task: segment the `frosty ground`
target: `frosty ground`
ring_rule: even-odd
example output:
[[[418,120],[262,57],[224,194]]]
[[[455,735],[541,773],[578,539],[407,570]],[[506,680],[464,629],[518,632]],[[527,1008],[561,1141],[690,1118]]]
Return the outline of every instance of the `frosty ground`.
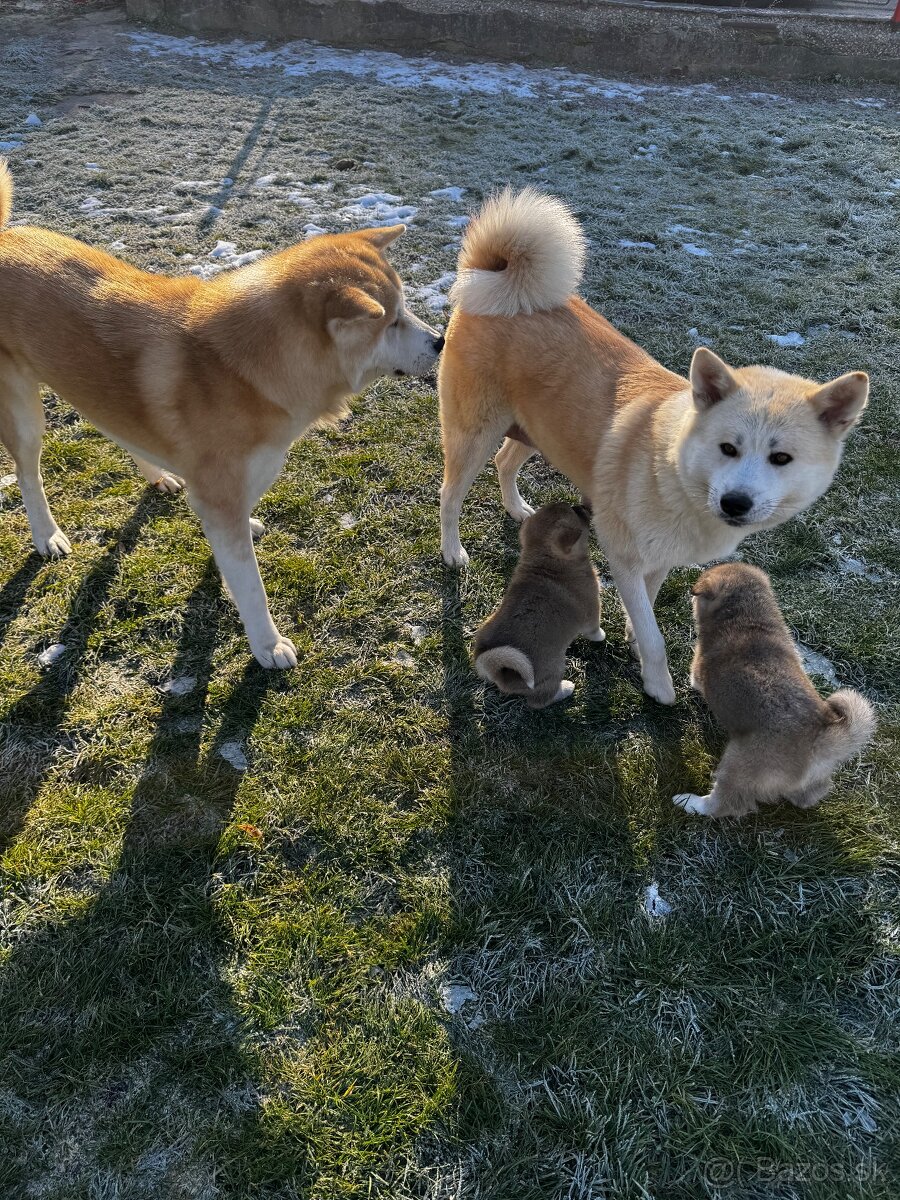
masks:
[[[744,557],[766,568],[820,686],[859,686],[880,706],[880,735],[817,812],[769,811],[738,826],[713,827],[674,809],[673,792],[704,789],[723,740],[688,684],[691,569],[673,573],[659,600],[679,697],[670,711],[644,698],[612,591],[607,600],[608,644],[572,648],[573,703],[538,715],[481,687],[467,664],[469,636],[497,601],[516,559],[516,534],[486,470],[463,513],[470,572],[443,569],[438,552],[439,439],[434,388],[428,381],[381,382],[355,401],[350,419],[299,444],[259,513],[269,527],[258,552],[276,620],[302,651],[298,671],[277,677],[256,668],[185,500],[146,491],[128,459],[52,395],[44,472],[51,505],[75,547],[70,560],[43,564],[33,553],[10,461],[0,452],[0,770],[3,848],[0,1113],[3,1195],[72,1198],[510,1198],[884,1197],[896,1195],[898,871],[898,397],[900,138],[895,92],[830,85],[759,90],[751,83],[686,87],[291,46],[204,43],[133,30],[114,19],[31,28],[1,17],[0,136],[18,185],[15,218],[50,225],[151,269],[209,275],[313,233],[402,218],[410,227],[393,254],[414,309],[441,323],[464,219],[497,183],[537,184],[569,200],[592,241],[584,295],[629,335],[679,372],[702,342],[734,362],[762,361],[824,379],[856,367],[872,373],[874,398],[834,487],[807,515],[744,544]],[[533,502],[572,496],[570,486],[538,461],[526,467],[523,490]]]

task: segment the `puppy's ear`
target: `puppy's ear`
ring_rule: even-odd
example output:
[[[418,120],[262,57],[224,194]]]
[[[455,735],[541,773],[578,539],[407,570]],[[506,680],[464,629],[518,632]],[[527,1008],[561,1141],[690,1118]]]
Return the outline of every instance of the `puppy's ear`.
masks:
[[[383,250],[397,239],[405,232],[406,227],[403,223],[392,226],[360,230],[359,234],[379,250]]]
[[[379,302],[360,288],[351,286],[335,291],[328,299],[326,312],[329,326],[336,322],[344,322],[362,319],[382,319],[385,315],[385,309]]]
[[[704,411],[720,401],[737,389],[738,382],[726,363],[706,347],[698,347],[693,354],[690,369],[690,379],[694,402],[699,411]]]
[[[584,529],[565,525],[557,530],[554,534],[553,542],[556,551],[566,558],[570,555],[584,534]]]
[[[845,374],[826,384],[813,393],[809,400],[819,419],[832,434],[839,439],[845,437],[861,415],[867,403],[869,387],[869,378],[865,372],[859,371]]]

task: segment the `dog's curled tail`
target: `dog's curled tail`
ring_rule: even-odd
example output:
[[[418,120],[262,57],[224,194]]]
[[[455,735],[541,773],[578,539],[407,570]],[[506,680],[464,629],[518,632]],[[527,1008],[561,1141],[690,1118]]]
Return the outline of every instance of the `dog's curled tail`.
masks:
[[[459,257],[457,279],[450,293],[452,302],[464,312],[477,315],[509,317],[561,307],[575,291],[581,279],[586,251],[586,238],[569,208],[561,201],[529,187],[517,193],[508,188],[490,198],[466,229]]]
[[[831,770],[858,754],[869,741],[875,732],[877,721],[873,706],[858,692],[851,689],[842,689],[831,695],[825,702],[834,715],[834,719],[823,729],[816,741],[815,756],[819,762],[827,759]]]
[[[483,679],[494,684],[503,692],[521,695],[535,687],[533,662],[521,651],[509,645],[485,650],[476,657],[475,664],[476,673]]]
[[[0,156],[0,231],[5,227],[11,215],[13,196],[13,181],[6,160]]]

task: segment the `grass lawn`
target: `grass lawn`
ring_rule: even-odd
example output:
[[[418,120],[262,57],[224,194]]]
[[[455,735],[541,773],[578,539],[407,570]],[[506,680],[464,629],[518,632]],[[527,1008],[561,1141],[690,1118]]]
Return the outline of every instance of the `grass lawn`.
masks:
[[[50,225],[159,271],[212,270],[232,253],[283,246],[314,225],[333,230],[358,221],[362,193],[418,209],[394,256],[416,310],[439,321],[463,216],[497,183],[537,183],[570,200],[592,239],[584,296],[670,367],[684,372],[700,339],[736,364],[759,360],[824,379],[860,367],[872,373],[872,402],[831,491],[806,515],[743,544],[744,556],[769,571],[789,622],[815,658],[823,691],[851,683],[879,705],[880,734],[861,759],[840,771],[832,797],[811,813],[778,808],[734,826],[687,817],[670,803],[673,792],[704,790],[724,740],[688,683],[691,569],[672,574],[658,602],[679,698],[670,710],[644,698],[612,589],[605,610],[608,644],[572,647],[573,703],[536,714],[482,686],[467,663],[470,635],[496,604],[516,561],[517,530],[502,512],[492,469],[481,476],[463,512],[469,572],[445,569],[437,552],[441,462],[435,391],[428,381],[382,382],[354,401],[350,418],[301,442],[258,511],[268,528],[258,553],[274,616],[301,651],[296,672],[268,674],[256,665],[186,502],[147,490],[126,456],[51,395],[44,472],[51,506],[75,548],[69,560],[43,563],[33,552],[17,487],[0,481],[0,1128],[0,1196],[46,1200],[337,1200],[342,1197],[516,1200],[896,1197],[900,1184],[898,901],[900,301],[900,128],[893,93],[831,85],[763,95],[746,86],[640,89],[528,72],[427,71],[417,89],[391,59],[334,58],[318,73],[301,47],[279,58],[233,47],[199,58],[192,43],[133,42],[122,23],[91,30],[1,26],[0,127],[17,183],[16,217]],[[575,496],[540,460],[526,466],[523,494],[541,502]],[[53,643],[66,649],[49,667],[38,656]]]

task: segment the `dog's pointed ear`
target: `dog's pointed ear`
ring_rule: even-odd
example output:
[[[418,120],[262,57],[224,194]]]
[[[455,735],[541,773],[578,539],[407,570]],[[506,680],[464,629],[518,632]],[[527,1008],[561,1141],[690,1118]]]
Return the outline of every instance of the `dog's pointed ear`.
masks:
[[[383,250],[401,236],[406,231],[406,226],[401,223],[393,226],[372,228],[362,230],[358,233],[379,250]]]
[[[809,400],[819,419],[834,436],[843,439],[858,420],[867,404],[869,388],[869,378],[865,372],[859,371],[845,374],[822,386],[811,395]]]
[[[554,536],[554,543],[558,552],[565,557],[569,556],[583,535],[584,530],[567,525],[559,529]]]
[[[699,411],[704,411],[737,389],[738,383],[731,370],[725,362],[705,346],[696,348],[690,366],[690,379],[694,402]]]
[[[363,318],[380,319],[385,316],[385,309],[379,302],[360,288],[351,286],[338,289],[329,297],[327,307],[327,318],[329,325],[335,321],[351,321]]]

